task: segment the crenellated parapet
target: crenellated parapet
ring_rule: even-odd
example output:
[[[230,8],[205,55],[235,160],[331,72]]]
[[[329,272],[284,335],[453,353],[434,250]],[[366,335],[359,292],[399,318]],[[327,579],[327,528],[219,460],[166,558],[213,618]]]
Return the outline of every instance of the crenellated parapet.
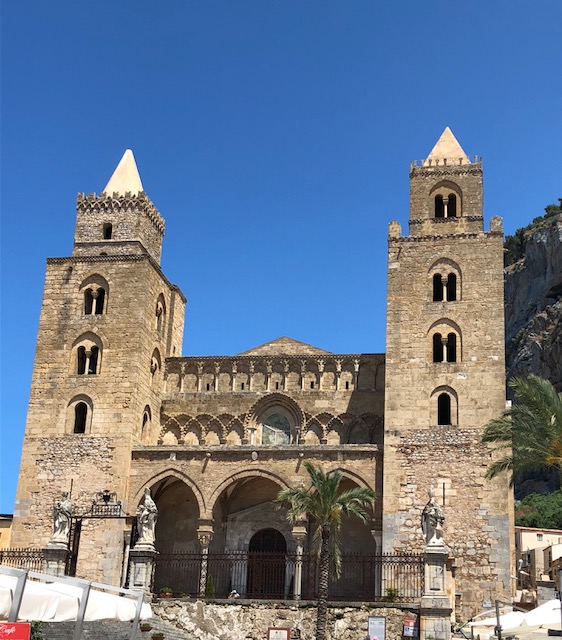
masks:
[[[96,212],[115,213],[143,212],[162,235],[164,233],[165,225],[164,219],[145,192],[140,192],[136,194],[129,192],[122,194],[117,193],[109,194],[104,192],[99,195],[92,193],[86,194],[80,192],[77,196],[77,211],[81,213],[92,213]]]

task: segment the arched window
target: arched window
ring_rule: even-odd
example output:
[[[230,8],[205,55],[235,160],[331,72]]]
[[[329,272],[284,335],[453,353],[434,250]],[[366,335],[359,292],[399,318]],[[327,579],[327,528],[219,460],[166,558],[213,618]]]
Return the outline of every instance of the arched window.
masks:
[[[147,432],[151,422],[151,412],[150,408],[147,404],[143,412],[141,432],[141,437],[145,436]]]
[[[105,223],[103,226],[103,240],[107,240],[112,238],[112,224],[110,223]]]
[[[457,198],[455,194],[451,193],[450,193],[448,197],[447,216],[447,217],[452,218],[456,217],[457,215]]]
[[[433,301],[443,301],[444,295],[444,289],[443,285],[442,276],[439,272],[433,275]]]
[[[98,336],[90,332],[79,337],[74,343],[73,348],[73,362],[71,365],[71,371],[75,371],[79,375],[93,375],[99,373],[102,349],[102,343]]]
[[[101,315],[107,312],[107,301],[109,286],[106,280],[100,274],[94,274],[82,282],[80,289],[84,296],[84,315]]]
[[[444,218],[445,216],[445,210],[443,197],[440,193],[439,195],[435,196],[435,218]]]
[[[151,357],[150,369],[151,377],[151,384],[157,379],[157,375],[161,368],[161,360],[159,350],[155,349]]]
[[[441,393],[437,399],[437,411],[438,425],[451,425],[451,397],[446,393]]]
[[[289,444],[291,441],[291,426],[287,417],[281,413],[272,413],[262,422],[262,444],[267,445],[278,445]]]
[[[455,333],[451,332],[447,336],[447,342],[446,346],[447,356],[447,362],[457,362],[457,337]]]
[[[77,434],[81,434],[85,433],[86,429],[87,420],[88,414],[88,405],[84,402],[78,402],[74,408],[74,424],[73,433]]]
[[[449,273],[447,277],[446,294],[447,292],[447,301],[457,301],[457,277],[455,273]]]
[[[443,362],[443,357],[444,351],[442,337],[441,333],[435,333],[433,336],[433,363],[439,363]]]

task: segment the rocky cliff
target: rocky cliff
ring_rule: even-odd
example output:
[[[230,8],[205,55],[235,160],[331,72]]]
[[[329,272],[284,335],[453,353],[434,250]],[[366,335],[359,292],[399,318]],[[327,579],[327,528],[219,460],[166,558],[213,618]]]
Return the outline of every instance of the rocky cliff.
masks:
[[[562,392],[562,214],[547,219],[525,231],[525,240],[522,258],[505,269],[506,362],[508,379],[514,376],[525,376],[532,373],[551,381],[558,390]]]

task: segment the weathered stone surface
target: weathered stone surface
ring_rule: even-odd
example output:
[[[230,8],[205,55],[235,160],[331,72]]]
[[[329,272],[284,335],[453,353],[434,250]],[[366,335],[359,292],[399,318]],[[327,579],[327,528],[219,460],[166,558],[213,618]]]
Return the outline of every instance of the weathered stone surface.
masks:
[[[161,619],[174,624],[195,640],[266,640],[268,627],[290,627],[292,639],[313,640],[315,636],[316,614],[316,607],[311,604],[297,607],[281,603],[269,603],[245,605],[239,602],[231,604],[219,604],[173,600],[169,601],[161,600],[153,605],[154,613]],[[407,614],[416,616],[418,610],[391,606],[383,607],[349,606],[329,608],[327,635],[330,640],[355,640],[368,636],[368,616],[384,616],[386,620],[386,640],[401,640],[404,620]]]

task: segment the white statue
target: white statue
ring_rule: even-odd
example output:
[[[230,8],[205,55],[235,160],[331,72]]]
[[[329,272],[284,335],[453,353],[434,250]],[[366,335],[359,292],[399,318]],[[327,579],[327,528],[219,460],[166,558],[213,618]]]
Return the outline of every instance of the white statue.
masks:
[[[72,514],[72,508],[70,500],[68,499],[69,493],[65,491],[61,493],[61,499],[54,504],[53,509],[53,536],[51,542],[62,543],[68,544],[70,531]]]
[[[155,503],[150,494],[150,489],[146,488],[144,492],[144,502],[138,506],[136,513],[137,521],[137,527],[139,536],[137,544],[152,545],[153,547],[155,540],[155,529],[158,511]]]
[[[432,489],[429,490],[429,500],[423,510],[421,517],[421,524],[427,545],[443,545],[443,531],[442,526],[445,519],[442,509],[435,501],[434,493]]]

